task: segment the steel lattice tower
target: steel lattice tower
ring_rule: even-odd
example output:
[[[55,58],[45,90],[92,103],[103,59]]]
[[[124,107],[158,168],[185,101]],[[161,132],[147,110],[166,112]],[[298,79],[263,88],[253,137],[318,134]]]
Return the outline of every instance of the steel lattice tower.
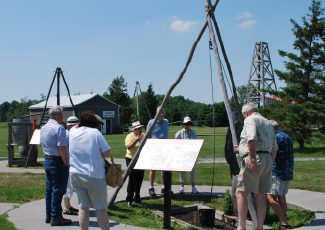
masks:
[[[252,103],[257,104],[259,108],[261,103],[264,108],[268,105],[265,102],[265,94],[259,90],[264,89],[273,89],[277,90],[275,82],[273,70],[271,60],[267,42],[256,42],[254,47],[254,51],[252,61],[250,72],[249,79],[247,86],[246,97],[246,103]]]

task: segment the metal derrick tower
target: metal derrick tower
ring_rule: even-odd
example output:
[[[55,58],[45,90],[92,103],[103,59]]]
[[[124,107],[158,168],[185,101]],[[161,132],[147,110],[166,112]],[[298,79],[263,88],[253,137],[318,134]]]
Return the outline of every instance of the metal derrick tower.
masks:
[[[260,90],[263,89],[273,89],[277,90],[275,82],[273,70],[271,60],[267,42],[256,42],[254,46],[254,50],[248,84],[247,83],[246,99],[246,103],[253,103],[258,105],[259,108],[262,103],[263,108],[267,106],[265,97],[265,93]]]

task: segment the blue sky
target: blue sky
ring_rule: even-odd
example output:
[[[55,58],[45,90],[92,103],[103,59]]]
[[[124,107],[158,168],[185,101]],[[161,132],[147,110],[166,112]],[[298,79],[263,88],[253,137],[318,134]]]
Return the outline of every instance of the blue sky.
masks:
[[[204,0],[167,0],[163,1],[141,0],[134,1],[76,0],[55,0],[51,1],[35,0],[17,0],[13,1],[0,1],[0,75],[1,79],[0,90],[1,94],[0,102],[18,100],[24,97],[31,99],[40,99],[40,93],[47,95],[56,67],[61,67],[72,94],[79,92],[85,94],[91,91],[102,95],[114,78],[123,74],[127,82],[129,94],[133,96],[136,81],[140,82],[141,88],[144,92],[151,81],[156,94],[165,94],[170,86],[177,78],[184,66],[191,47],[206,19],[204,8]],[[293,52],[292,46],[294,39],[292,32],[291,18],[301,24],[301,16],[306,15],[311,1],[305,0],[275,0],[271,1],[261,0],[220,0],[215,13],[229,60],[232,67],[236,86],[247,84],[255,42],[263,41],[268,43],[272,60],[273,68],[283,70],[283,60],[276,51],[280,49]],[[211,93],[208,43],[209,37],[207,30],[198,45],[191,63],[183,79],[173,92],[172,96],[181,95],[192,100],[205,103],[211,103]],[[223,100],[217,74],[216,63],[211,52],[213,68],[214,100],[218,102]],[[67,93],[61,81],[61,94]],[[276,85],[284,86],[276,76]],[[57,93],[54,85],[51,96]]]

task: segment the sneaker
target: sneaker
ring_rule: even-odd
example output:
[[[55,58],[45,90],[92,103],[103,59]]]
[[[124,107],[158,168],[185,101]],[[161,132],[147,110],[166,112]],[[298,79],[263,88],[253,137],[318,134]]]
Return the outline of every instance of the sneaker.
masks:
[[[180,194],[184,194],[185,192],[184,191],[184,187],[181,187],[179,191]]]
[[[141,206],[144,206],[144,203],[141,202],[141,199],[136,199],[133,201]]]
[[[149,195],[151,196],[155,196],[156,195],[155,192],[154,188],[150,188],[149,191]]]
[[[199,194],[198,190],[194,187],[192,187],[192,193],[197,194]]]
[[[59,219],[55,220],[51,219],[50,224],[52,226],[67,225],[73,224],[72,223],[71,219],[67,219],[63,218],[61,219]]]

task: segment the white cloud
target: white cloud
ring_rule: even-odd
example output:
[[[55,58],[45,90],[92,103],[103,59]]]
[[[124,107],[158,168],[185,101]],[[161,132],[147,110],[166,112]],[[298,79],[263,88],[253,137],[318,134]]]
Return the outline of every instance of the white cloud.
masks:
[[[178,17],[175,15],[170,17],[174,19]]]
[[[152,21],[147,21],[146,24],[148,26],[152,25]]]
[[[257,24],[257,21],[255,20],[249,20],[245,21],[240,24],[237,25],[242,28],[247,28],[251,27],[256,24]]]
[[[200,22],[196,21],[197,22],[192,21],[188,21],[176,20],[171,23],[171,27],[169,27],[173,30],[180,32],[187,32],[192,31],[195,27],[196,24]]]
[[[239,13],[237,17],[235,18],[238,19],[244,19],[249,18],[253,16],[251,13],[247,12],[242,12],[244,13]]]

